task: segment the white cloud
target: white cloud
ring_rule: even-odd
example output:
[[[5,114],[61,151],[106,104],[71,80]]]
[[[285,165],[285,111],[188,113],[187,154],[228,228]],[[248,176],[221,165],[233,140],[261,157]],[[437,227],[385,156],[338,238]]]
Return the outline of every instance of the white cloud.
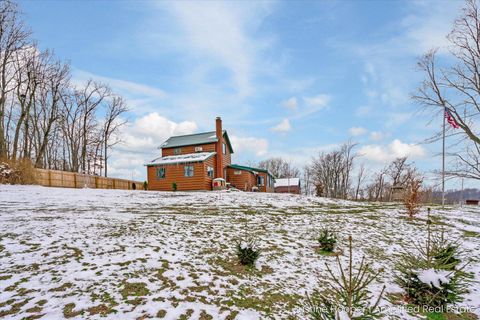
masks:
[[[128,124],[123,128],[121,136],[121,143],[115,146],[110,155],[108,172],[110,176],[114,176],[124,178],[145,179],[146,169],[142,166],[160,155],[158,148],[166,139],[173,135],[177,135],[194,133],[197,129],[197,124],[192,121],[174,122],[156,113],[150,113],[146,115],[138,118],[133,122]]]
[[[211,2],[196,2],[179,1],[167,3],[159,3],[161,7],[166,6],[180,28],[177,39],[181,39],[181,44],[175,44],[182,48],[183,52],[203,59],[203,65],[215,68],[226,68],[231,74],[231,82],[237,92],[242,96],[247,96],[251,94],[254,87],[251,82],[254,75],[257,57],[262,49],[268,46],[268,41],[264,39],[256,39],[251,32],[269,10],[268,5],[261,3],[240,3],[215,1]]]
[[[349,129],[349,131],[350,135],[355,136],[359,136],[363,135],[367,133],[367,129],[366,129],[362,127],[353,127]]]
[[[298,107],[298,101],[296,97],[292,97],[282,102],[282,105],[286,108],[293,110],[296,110]]]
[[[185,121],[177,123],[170,120],[156,113],[150,113],[135,120],[134,123],[125,128],[122,139],[123,143],[118,147],[125,151],[150,152],[157,149],[166,139],[173,135],[189,134],[194,132],[198,129],[196,123],[192,121]]]
[[[370,106],[362,106],[357,108],[356,107],[355,114],[358,116],[365,116],[371,113],[372,109],[372,107]]]
[[[158,105],[159,101],[164,101],[168,96],[166,92],[162,89],[143,84],[125,80],[101,76],[85,71],[74,68],[73,73],[72,83],[77,86],[82,86],[90,79],[103,83],[111,87],[114,93],[119,94],[126,99],[128,107],[136,114],[143,114],[147,111],[151,110],[153,105]]]
[[[291,130],[291,125],[288,119],[285,118],[277,125],[271,128],[272,131],[277,132],[287,132]]]
[[[233,149],[235,153],[252,153],[258,156],[262,156],[267,154],[268,150],[268,140],[263,138],[249,137],[239,137],[235,135],[230,136]]]
[[[318,107],[322,108],[327,107],[331,99],[331,96],[327,94],[319,94],[319,95],[311,97],[304,97],[303,99],[305,103],[309,106],[314,107]]]
[[[394,159],[398,157],[402,157],[407,156],[411,159],[415,159],[422,158],[426,155],[425,149],[420,145],[404,143],[398,139],[394,139],[390,144],[386,145],[376,145],[374,144],[362,146],[359,151],[359,154],[363,156],[367,159],[377,162],[385,163]]]
[[[387,128],[392,127],[397,127],[405,123],[411,119],[412,117],[412,113],[402,112],[392,112],[394,113],[389,113],[387,116],[387,121],[386,119],[385,125]]]
[[[376,131],[374,131],[370,133],[370,139],[376,141],[382,140],[384,138],[384,134],[382,132]]]
[[[114,91],[128,95],[139,95],[157,98],[158,99],[162,99],[166,97],[166,94],[164,90],[143,84],[125,80],[101,76],[85,71],[76,69],[74,72],[74,76],[73,83],[79,85],[83,85],[88,79],[92,79],[96,81],[104,83],[110,86]]]

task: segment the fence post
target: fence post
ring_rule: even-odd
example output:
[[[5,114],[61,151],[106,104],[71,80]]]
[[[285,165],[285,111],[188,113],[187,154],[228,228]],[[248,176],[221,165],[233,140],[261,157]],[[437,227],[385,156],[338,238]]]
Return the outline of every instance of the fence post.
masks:
[[[77,188],[77,173],[74,172],[73,175],[74,180],[73,178],[74,181],[74,188]]]
[[[48,170],[48,186],[51,187],[51,170]]]

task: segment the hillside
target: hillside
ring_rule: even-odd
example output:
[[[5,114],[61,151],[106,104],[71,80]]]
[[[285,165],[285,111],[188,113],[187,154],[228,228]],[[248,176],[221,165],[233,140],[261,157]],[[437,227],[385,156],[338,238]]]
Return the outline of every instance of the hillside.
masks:
[[[410,247],[414,241],[424,241],[426,211],[413,221],[406,219],[404,211],[394,204],[359,203],[293,195],[232,192],[170,193],[155,192],[81,189],[59,189],[34,186],[0,186],[0,318],[16,319],[40,317],[47,319],[67,317],[87,317],[91,319],[141,319],[157,317],[168,319],[232,319],[305,319],[302,306],[306,294],[322,284],[327,275],[325,261],[335,270],[335,257],[317,254],[315,237],[322,226],[329,226],[339,232],[341,250],[345,251],[348,234],[353,236],[355,262],[363,255],[374,262],[374,269],[384,268],[380,279],[372,284],[371,289],[377,293],[385,283],[390,297],[401,289],[393,283],[394,255]],[[431,214],[436,227],[443,226],[452,236],[461,238],[463,246],[474,260],[465,270],[473,273],[477,281],[480,277],[480,212],[478,208],[467,207],[462,211],[451,208],[442,211],[435,207]],[[247,235],[255,236],[262,251],[255,269],[245,269],[236,262],[234,241]],[[473,313],[470,317],[480,316],[480,286],[475,281],[461,304]],[[395,301],[384,299],[380,305],[385,308],[385,317],[396,316],[402,319],[418,319],[418,314],[408,314],[404,308],[394,307]]]

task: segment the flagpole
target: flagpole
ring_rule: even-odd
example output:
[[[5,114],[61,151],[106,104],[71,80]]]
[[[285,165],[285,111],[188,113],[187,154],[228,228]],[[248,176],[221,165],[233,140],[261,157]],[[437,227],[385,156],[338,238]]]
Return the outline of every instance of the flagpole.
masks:
[[[444,208],[445,202],[445,142],[446,122],[446,108],[444,108],[443,121],[443,129],[442,148],[442,208]]]

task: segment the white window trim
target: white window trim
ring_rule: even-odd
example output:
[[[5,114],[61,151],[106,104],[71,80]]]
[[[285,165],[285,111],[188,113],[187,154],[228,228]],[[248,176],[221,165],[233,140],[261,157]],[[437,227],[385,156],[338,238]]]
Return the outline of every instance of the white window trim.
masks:
[[[185,165],[184,168],[184,177],[193,177],[195,174],[194,166],[192,165]],[[189,172],[191,171],[186,168],[191,168],[192,175],[187,175],[188,171]]]

